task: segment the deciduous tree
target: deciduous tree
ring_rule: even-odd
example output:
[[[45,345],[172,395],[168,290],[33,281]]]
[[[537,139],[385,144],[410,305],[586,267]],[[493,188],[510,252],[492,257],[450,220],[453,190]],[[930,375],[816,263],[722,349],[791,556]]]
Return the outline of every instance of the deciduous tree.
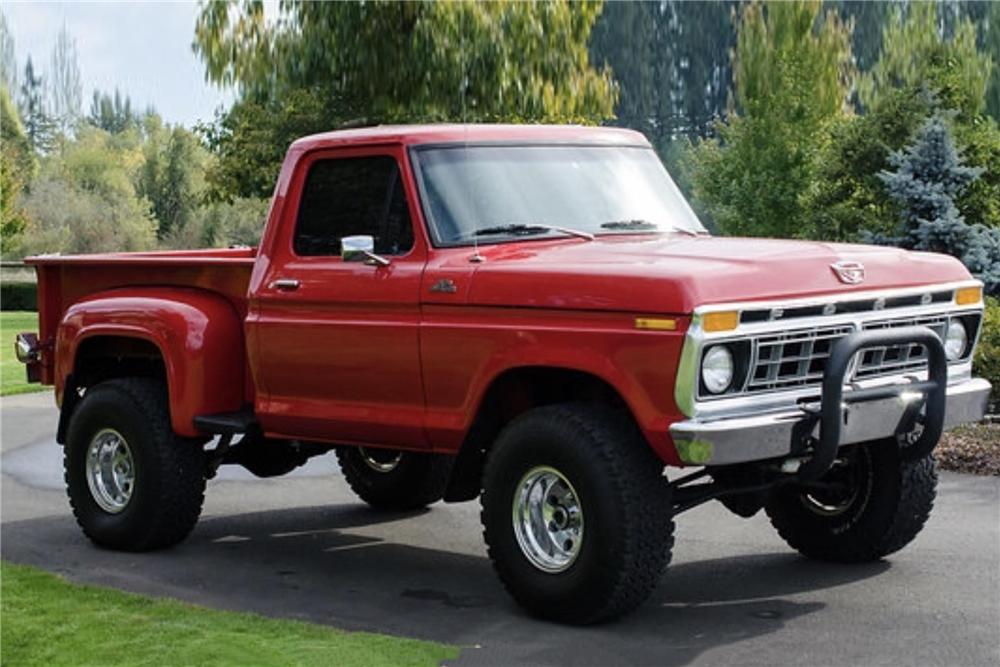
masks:
[[[694,153],[695,205],[727,233],[758,236],[799,237],[812,235],[802,201],[813,181],[816,155],[823,142],[826,125],[843,110],[853,74],[850,58],[849,30],[832,10],[821,16],[819,2],[752,2],[742,10],[734,62],[735,109],[725,121],[717,124],[718,138],[701,142]]]

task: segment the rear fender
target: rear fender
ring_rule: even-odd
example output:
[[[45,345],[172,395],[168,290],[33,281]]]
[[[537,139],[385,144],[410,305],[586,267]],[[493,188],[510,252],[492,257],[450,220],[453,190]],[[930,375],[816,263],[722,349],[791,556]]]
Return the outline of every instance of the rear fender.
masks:
[[[68,309],[59,325],[56,340],[56,400],[62,406],[67,398],[67,380],[78,366],[78,353],[85,342],[97,337],[142,339],[155,345],[162,357],[169,393],[171,421],[174,431],[181,436],[194,437],[207,435],[193,426],[194,415],[238,410],[243,403],[245,360],[245,346],[240,317],[230,302],[221,296],[208,291],[189,288],[147,288],[141,287],[113,290],[92,295],[74,304]],[[64,406],[69,409],[75,401],[69,400]]]

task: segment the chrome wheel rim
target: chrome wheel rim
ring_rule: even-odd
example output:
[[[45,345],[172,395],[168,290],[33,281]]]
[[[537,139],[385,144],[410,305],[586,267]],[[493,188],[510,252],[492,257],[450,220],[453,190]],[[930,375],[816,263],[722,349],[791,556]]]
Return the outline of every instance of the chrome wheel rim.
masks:
[[[835,517],[845,514],[857,503],[863,491],[870,492],[871,476],[868,472],[869,461],[866,453],[852,451],[845,457],[836,459],[829,470],[820,480],[826,482],[839,482],[843,488],[840,492],[807,492],[802,495],[802,500],[807,509],[817,515],[827,517]]]
[[[384,473],[390,472],[398,466],[402,459],[403,453],[398,451],[377,449],[368,449],[361,446],[359,449],[362,459],[369,468],[377,472]]]
[[[565,570],[573,564],[580,553],[584,530],[584,517],[578,494],[568,480],[556,469],[544,465],[533,469],[523,476],[516,488],[513,506],[513,526],[517,541],[523,553],[534,567],[548,573],[557,573]]]
[[[133,494],[135,485],[135,465],[130,448],[124,437],[114,429],[103,429],[94,436],[88,448],[86,463],[86,476],[91,495],[100,508],[106,512],[113,514],[119,513],[126,508]]]

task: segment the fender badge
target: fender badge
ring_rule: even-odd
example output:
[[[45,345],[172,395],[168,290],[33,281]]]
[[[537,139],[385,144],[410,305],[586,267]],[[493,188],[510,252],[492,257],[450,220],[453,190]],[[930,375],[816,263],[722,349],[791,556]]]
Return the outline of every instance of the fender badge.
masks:
[[[430,291],[434,292],[449,293],[453,293],[457,292],[457,288],[455,284],[452,280],[445,278],[441,278],[431,285]]]
[[[853,261],[843,261],[834,263],[830,265],[831,269],[842,283],[849,284],[858,284],[864,281],[866,273],[864,265],[859,262]]]

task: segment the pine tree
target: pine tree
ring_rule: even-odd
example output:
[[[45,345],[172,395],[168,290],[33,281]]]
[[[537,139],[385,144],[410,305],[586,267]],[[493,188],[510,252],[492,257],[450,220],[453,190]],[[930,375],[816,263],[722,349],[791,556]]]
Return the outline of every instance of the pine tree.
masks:
[[[963,166],[961,156],[945,120],[939,115],[934,115],[925,122],[916,140],[910,147],[892,154],[889,162],[897,169],[893,172],[883,171],[878,175],[886,186],[888,193],[901,207],[901,225],[895,238],[872,236],[867,240],[879,243],[886,243],[912,249],[947,253],[960,259],[975,276],[984,282],[987,292],[994,294],[1000,292],[1000,230],[979,224],[967,225],[955,204],[955,198],[982,173],[984,169]]]
[[[34,151],[45,154],[52,146],[54,126],[46,110],[45,91],[42,77],[36,74],[32,60],[29,54],[25,67],[24,78],[20,92],[20,110],[26,134]]]

